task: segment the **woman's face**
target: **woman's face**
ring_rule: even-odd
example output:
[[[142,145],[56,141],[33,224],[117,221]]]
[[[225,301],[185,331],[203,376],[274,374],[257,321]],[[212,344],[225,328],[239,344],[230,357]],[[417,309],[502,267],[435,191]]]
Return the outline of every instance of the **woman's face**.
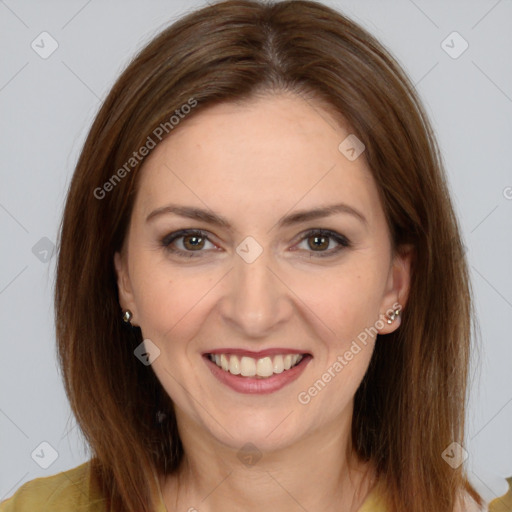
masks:
[[[175,404],[178,423],[237,449],[250,442],[261,450],[271,450],[297,442],[322,429],[337,429],[351,420],[353,397],[369,365],[377,332],[385,334],[399,327],[399,317],[389,326],[382,315],[398,304],[405,305],[409,279],[409,259],[392,255],[390,236],[376,186],[362,154],[356,159],[348,141],[339,148],[350,132],[339,126],[319,104],[291,95],[271,95],[241,105],[223,104],[211,107],[188,119],[154,149],[144,164],[125,245],[115,258],[122,307],[133,311],[133,324],[140,326],[155,374]],[[208,356],[214,354],[222,368]],[[332,213],[319,211],[331,207]]]

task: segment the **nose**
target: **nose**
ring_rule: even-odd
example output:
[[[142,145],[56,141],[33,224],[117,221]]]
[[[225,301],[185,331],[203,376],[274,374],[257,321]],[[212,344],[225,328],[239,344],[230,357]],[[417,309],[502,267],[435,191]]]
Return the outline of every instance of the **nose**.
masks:
[[[241,337],[264,338],[269,336],[281,327],[290,319],[293,309],[289,290],[280,278],[278,271],[274,270],[269,251],[265,250],[254,262],[248,263],[242,258],[236,255],[234,259],[234,267],[227,277],[227,291],[221,306],[221,316],[232,330],[236,330]]]

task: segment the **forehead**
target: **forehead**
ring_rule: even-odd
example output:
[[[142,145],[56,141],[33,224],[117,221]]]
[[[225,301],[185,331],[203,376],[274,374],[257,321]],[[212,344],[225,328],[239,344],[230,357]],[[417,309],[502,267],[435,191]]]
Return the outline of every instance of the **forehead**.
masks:
[[[332,117],[321,104],[295,95],[282,94],[256,98],[243,103],[223,103],[198,111],[188,119],[184,119],[178,129],[156,147],[146,160],[141,172],[136,208],[147,214],[153,208],[181,200],[183,204],[206,205],[229,216],[231,207],[255,214],[272,214],[272,207],[291,209],[296,205],[301,209],[343,200],[366,212],[367,216],[378,215],[379,199],[376,186],[363,155],[351,162],[339,148],[340,143],[350,135],[350,130]]]

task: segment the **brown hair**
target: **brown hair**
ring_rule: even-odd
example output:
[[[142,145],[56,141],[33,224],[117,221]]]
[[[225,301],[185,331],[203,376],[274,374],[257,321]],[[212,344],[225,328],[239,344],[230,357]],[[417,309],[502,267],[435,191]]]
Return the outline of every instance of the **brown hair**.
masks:
[[[441,158],[429,122],[411,83],[392,56],[366,31],[331,8],[311,1],[286,1],[275,4],[244,0],[232,0],[210,5],[184,16],[152,40],[133,60],[114,85],[96,117],[82,151],[69,190],[61,227],[55,297],[58,352],[66,392],[77,421],[93,452],[92,467],[113,510],[150,511],[150,484],[155,471],[164,475],[177,469],[183,454],[170,399],[150,367],[142,365],[132,352],[142,341],[140,328],[126,328],[121,319],[113,255],[121,248],[130,218],[139,171],[144,159],[138,154],[160,126],[172,137],[171,117],[184,105],[197,102],[189,117],[218,102],[242,101],[264,91],[288,91],[303,95],[312,94],[349,123],[352,131],[366,146],[364,156],[378,186],[395,249],[411,243],[415,248],[409,296],[400,328],[387,336],[386,343],[377,343],[367,374],[355,396],[352,436],[359,457],[375,462],[390,512],[453,512],[457,493],[464,488],[481,504],[462,467],[453,468],[442,459],[442,453],[453,441],[463,445],[472,312],[471,289],[458,223],[450,200]],[[162,423],[155,419],[161,409],[167,413]]]

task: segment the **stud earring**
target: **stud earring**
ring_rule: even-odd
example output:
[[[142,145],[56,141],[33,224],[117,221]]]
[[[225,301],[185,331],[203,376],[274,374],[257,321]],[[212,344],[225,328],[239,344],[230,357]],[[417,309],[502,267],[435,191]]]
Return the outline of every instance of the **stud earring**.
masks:
[[[400,315],[400,309],[397,309],[390,313],[387,313],[387,323],[390,324],[394,321],[396,317]]]
[[[133,316],[130,310],[125,310],[124,309],[122,318],[125,323],[129,324]]]

